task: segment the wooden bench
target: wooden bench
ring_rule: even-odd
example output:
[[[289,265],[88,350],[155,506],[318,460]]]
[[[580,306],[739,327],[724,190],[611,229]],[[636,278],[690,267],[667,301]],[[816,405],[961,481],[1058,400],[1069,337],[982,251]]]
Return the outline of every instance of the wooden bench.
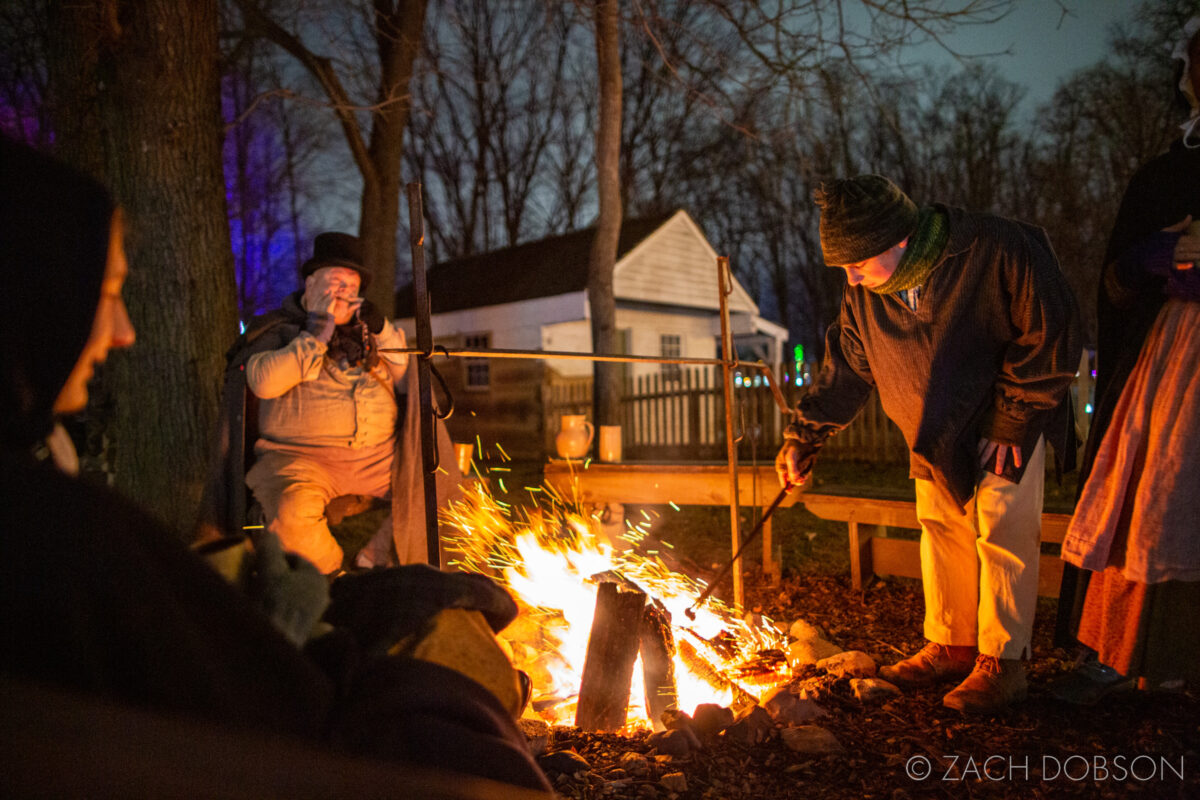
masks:
[[[680,464],[645,462],[591,463],[585,468],[582,462],[553,460],[544,467],[544,480],[565,498],[583,504],[601,505],[608,502],[633,504],[660,505],[672,502],[679,505],[729,506],[730,487],[728,466],[724,464]],[[742,466],[738,468],[738,501],[741,506],[765,507],[773,501],[780,489],[773,465]],[[763,570],[771,579],[779,576],[779,565],[774,557],[771,523],[768,519],[762,530]],[[792,506],[801,499],[801,493],[793,492],[781,501],[781,506]]]
[[[848,526],[852,586],[860,591],[871,575],[888,575],[921,578],[919,547],[918,540],[885,537],[879,528],[886,527],[920,530],[914,501],[877,499],[805,492],[797,498],[811,514],[823,519],[846,522]],[[1063,567],[1063,563],[1057,554],[1042,554],[1039,566],[1039,596],[1058,597]],[[1072,515],[1057,513],[1042,513],[1041,543],[1062,543]]]
[[[729,472],[725,464],[591,463],[552,461],[545,467],[544,480],[566,498],[582,504],[626,503],[729,506]],[[780,506],[802,505],[818,518],[847,523],[852,584],[859,591],[873,574],[920,578],[919,541],[884,536],[881,527],[920,530],[913,501],[869,498],[801,491],[787,495]],[[739,505],[764,507],[773,500],[779,488],[773,465],[739,466]],[[1043,555],[1039,567],[1039,595],[1057,598],[1063,565],[1057,555]],[[1070,520],[1070,514],[1043,513],[1041,539],[1042,543],[1062,543]],[[774,558],[770,520],[763,528],[763,571],[770,576],[777,575],[779,566]]]

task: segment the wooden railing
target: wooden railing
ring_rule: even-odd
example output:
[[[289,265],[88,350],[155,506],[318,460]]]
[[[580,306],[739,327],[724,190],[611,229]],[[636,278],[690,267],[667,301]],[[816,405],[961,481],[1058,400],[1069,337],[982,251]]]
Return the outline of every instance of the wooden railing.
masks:
[[[706,461],[725,458],[724,397],[720,371],[714,368],[682,369],[674,379],[656,373],[627,380],[622,389],[620,419],[625,457],[630,459]],[[760,463],[772,461],[781,440],[784,420],[768,386],[759,378],[756,386],[753,375],[743,375],[735,387],[734,427],[739,440],[739,458]],[[849,427],[830,440],[822,454],[824,458],[869,460],[878,463],[905,463],[908,449],[899,431],[883,412],[874,393],[867,406]],[[542,391],[547,453],[553,453],[553,441],[562,414],[591,414],[592,378],[561,378],[550,373]],[[786,384],[781,387],[789,404],[796,393]]]
[[[704,461],[725,458],[723,395],[720,371],[714,368],[681,369],[676,380],[658,373],[627,380],[622,389],[620,420],[625,457],[631,459]],[[907,464],[908,447],[898,427],[885,415],[877,393],[873,391],[866,405],[850,425],[828,441],[822,451],[822,459],[859,460],[882,464]],[[735,388],[735,427],[740,438],[739,459],[762,463],[771,460],[780,443],[784,421],[766,384],[743,383]],[[542,393],[546,453],[551,453],[561,414],[591,414],[592,378],[561,378],[548,370]],[[1085,355],[1073,393],[1080,442],[1086,439],[1091,381],[1088,363]],[[801,393],[791,380],[779,384],[786,401],[792,405]]]

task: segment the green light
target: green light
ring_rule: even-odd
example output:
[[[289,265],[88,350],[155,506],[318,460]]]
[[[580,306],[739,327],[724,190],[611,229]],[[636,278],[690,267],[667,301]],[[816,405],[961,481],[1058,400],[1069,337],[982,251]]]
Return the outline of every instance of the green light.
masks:
[[[798,344],[794,346],[793,354],[795,363],[800,364],[804,362],[804,348],[802,344]]]

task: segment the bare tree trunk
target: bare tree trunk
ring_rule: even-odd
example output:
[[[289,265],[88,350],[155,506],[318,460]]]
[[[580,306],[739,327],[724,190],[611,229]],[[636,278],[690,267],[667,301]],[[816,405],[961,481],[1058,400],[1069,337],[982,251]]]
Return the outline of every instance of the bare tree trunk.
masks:
[[[268,14],[268,4],[250,0],[236,0],[248,28],[266,37],[292,55],[322,86],[340,123],[350,152],[363,177],[359,227],[366,266],[376,275],[366,296],[389,316],[395,311],[396,238],[399,219],[403,136],[411,111],[409,85],[422,40],[427,0],[372,0],[373,30],[380,68],[378,91],[370,111],[371,129],[365,138],[355,107],[330,58],[320,56],[305,46],[299,34],[287,30]]]
[[[116,485],[184,536],[194,521],[216,419],[224,350],[237,331],[234,277],[224,204],[222,173],[216,0],[105,0],[94,3],[56,3],[56,34],[52,57],[59,154],[105,179],[127,211],[131,234],[125,242],[131,268],[124,295],[139,337],[134,349],[112,353],[105,377],[113,399]]]
[[[615,353],[616,336],[615,301],[613,286],[613,276],[622,219],[620,188],[620,152],[622,101],[622,80],[619,50],[619,0],[595,0],[595,14],[599,93],[599,104],[596,149],[596,163],[599,209],[595,236],[590,254],[587,291],[591,316],[593,351],[603,353]],[[616,424],[619,418],[620,372],[618,364],[596,362],[594,366],[594,420],[596,425]]]
[[[373,174],[364,183],[359,234],[363,241],[366,264],[374,271],[376,278],[367,292],[370,299],[390,317],[394,312],[396,283],[396,238],[399,218],[404,131],[408,123],[412,105],[409,90],[415,62],[421,46],[425,19],[426,0],[400,0],[396,3],[375,0],[375,34],[381,65],[378,104],[374,112],[368,152]]]

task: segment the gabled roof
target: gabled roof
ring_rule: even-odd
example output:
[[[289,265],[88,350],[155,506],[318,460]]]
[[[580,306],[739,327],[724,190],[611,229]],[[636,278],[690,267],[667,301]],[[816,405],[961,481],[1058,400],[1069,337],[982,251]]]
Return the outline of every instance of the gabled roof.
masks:
[[[595,232],[595,226],[586,229],[438,264],[428,271],[426,280],[433,314],[584,291],[587,284],[588,261]],[[657,216],[623,221],[617,252],[617,262],[674,216],[673,212]],[[396,293],[397,318],[413,317],[413,293],[411,284]]]

